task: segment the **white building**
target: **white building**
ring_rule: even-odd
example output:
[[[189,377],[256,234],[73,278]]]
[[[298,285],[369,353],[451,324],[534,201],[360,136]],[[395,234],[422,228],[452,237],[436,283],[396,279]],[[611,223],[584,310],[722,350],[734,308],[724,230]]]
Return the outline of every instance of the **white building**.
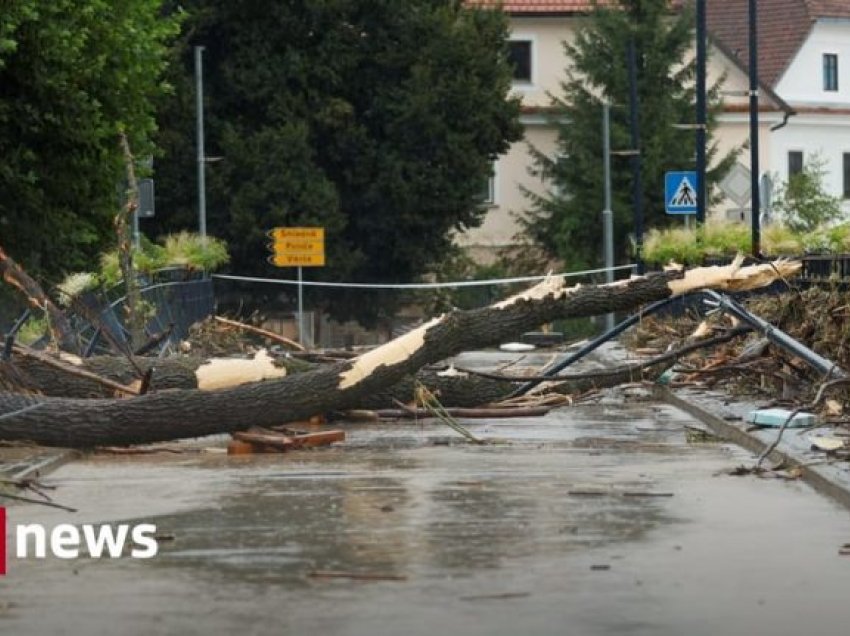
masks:
[[[759,0],[760,30],[760,171],[773,173],[784,179],[817,152],[827,161],[829,192],[850,199],[850,0]],[[563,41],[571,41],[595,4],[589,0],[465,0],[469,6],[492,8],[500,6],[509,18],[512,53],[517,70],[513,88],[522,98],[521,120],[525,127],[525,139],[516,143],[496,163],[489,190],[488,213],[482,226],[458,236],[458,242],[480,260],[486,260],[499,249],[511,245],[519,228],[513,215],[524,211],[529,204],[521,189],[541,192],[547,185],[529,175],[529,144],[546,153],[555,153],[557,133],[548,116],[551,92],[557,94],[569,62],[564,53]],[[746,144],[749,136],[747,56],[747,0],[707,0],[710,37],[708,78],[709,86],[724,75],[724,108],[714,135],[722,156],[726,150]],[[732,204],[727,202],[710,211],[714,216],[725,217]],[[744,151],[738,161],[749,169],[749,155]]]
[[[850,212],[850,0],[758,0],[758,49],[759,75],[761,82],[785,103],[791,112],[788,118],[776,123],[768,116],[774,130],[762,136],[761,169],[772,173],[785,180],[818,154],[825,163],[826,174],[825,185],[831,195],[843,198],[845,211]],[[747,42],[748,26],[747,0],[708,0],[708,25],[713,38],[724,46],[742,67],[746,69],[749,59]]]

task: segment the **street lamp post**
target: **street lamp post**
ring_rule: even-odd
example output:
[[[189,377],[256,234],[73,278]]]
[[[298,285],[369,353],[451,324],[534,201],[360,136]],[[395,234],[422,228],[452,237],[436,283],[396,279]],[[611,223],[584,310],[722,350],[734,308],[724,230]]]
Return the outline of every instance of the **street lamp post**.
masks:
[[[696,137],[697,203],[696,221],[698,227],[705,222],[707,186],[706,181],[706,132],[707,117],[706,94],[706,0],[697,0],[696,5],[696,105],[697,114]]]
[[[610,142],[610,106],[606,101],[603,105],[603,162],[604,184],[604,208],[602,213],[603,224],[604,260],[606,271],[606,282],[610,283],[614,281],[613,226],[613,216],[611,198],[611,180],[610,157],[611,153]],[[614,327],[614,313],[607,313],[605,319],[605,331],[611,331]]]
[[[632,152],[631,156],[633,175],[633,207],[635,246],[637,273],[642,274],[644,270],[643,259],[643,200],[641,166],[639,121],[638,105],[637,70],[637,56],[635,40],[633,35],[629,42],[627,53],[627,59],[630,101],[630,127]]]
[[[759,132],[758,109],[759,92],[758,87],[758,55],[757,32],[757,0],[749,0],[749,106],[750,128],[751,180],[751,236],[752,244],[751,249],[753,257],[759,257],[761,252],[760,245],[760,218],[759,165]]]
[[[207,233],[206,226],[205,168],[204,129],[203,86],[203,77],[202,54],[206,47],[200,46],[194,46],[194,55],[195,74],[196,84],[196,119],[197,141],[197,167],[198,229],[201,237],[206,237]]]

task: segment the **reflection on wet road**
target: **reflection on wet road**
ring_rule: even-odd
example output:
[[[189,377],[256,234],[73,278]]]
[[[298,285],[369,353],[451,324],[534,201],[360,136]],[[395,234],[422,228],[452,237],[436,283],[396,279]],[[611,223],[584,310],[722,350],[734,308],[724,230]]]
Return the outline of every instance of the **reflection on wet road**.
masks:
[[[61,502],[81,509],[77,515],[28,506],[11,508],[10,522],[74,523],[136,520],[156,523],[161,534],[173,535],[153,561],[10,561],[0,608],[0,630],[12,634],[114,634],[177,634],[613,634],[621,634],[844,633],[844,594],[850,584],[850,560],[836,556],[840,545],[850,540],[849,514],[801,484],[714,475],[719,471],[751,460],[742,450],[715,444],[687,445],[683,428],[688,418],[670,407],[638,402],[561,409],[544,418],[466,423],[475,434],[497,442],[486,446],[469,446],[435,424],[361,425],[351,428],[345,447],[278,456],[228,457],[216,454],[124,458],[96,457],[64,467],[51,476]],[[355,574],[379,579],[327,578],[323,573]]]

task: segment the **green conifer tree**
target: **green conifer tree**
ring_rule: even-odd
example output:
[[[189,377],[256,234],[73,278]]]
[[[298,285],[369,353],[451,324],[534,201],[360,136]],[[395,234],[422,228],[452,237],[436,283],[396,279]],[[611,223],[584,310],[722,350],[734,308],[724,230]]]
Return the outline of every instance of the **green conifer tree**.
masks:
[[[663,180],[665,171],[695,169],[695,136],[693,130],[676,129],[675,125],[695,122],[695,64],[690,54],[694,41],[694,15],[688,8],[671,14],[668,0],[623,0],[618,8],[597,8],[586,25],[579,29],[574,40],[563,44],[569,64],[558,95],[553,96],[553,118],[558,128],[557,154],[553,158],[532,147],[533,173],[551,186],[545,196],[526,191],[531,207],[523,219],[526,234],[550,255],[561,259],[570,267],[595,266],[601,264],[602,244],[601,212],[603,205],[602,108],[603,99],[611,105],[611,142],[613,151],[631,149],[627,53],[630,40],[634,40],[636,51],[642,181],[645,229],[662,226],[672,221],[665,213]],[[633,174],[629,158],[616,154],[611,158],[616,260],[623,263],[630,258],[630,235],[633,231],[632,198]],[[736,151],[717,159],[717,148],[709,141],[719,107],[719,84],[712,87],[708,93],[709,115],[708,184],[716,183],[732,165]]]

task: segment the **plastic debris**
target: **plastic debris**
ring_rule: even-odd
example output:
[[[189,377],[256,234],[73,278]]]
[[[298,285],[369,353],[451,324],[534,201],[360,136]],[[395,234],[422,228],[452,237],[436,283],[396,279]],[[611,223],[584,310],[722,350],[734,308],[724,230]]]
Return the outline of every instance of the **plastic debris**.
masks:
[[[790,410],[778,408],[771,408],[769,409],[758,409],[750,412],[747,417],[747,422],[759,426],[780,428],[792,414]],[[806,412],[798,412],[787,425],[788,428],[801,428],[813,426],[817,417],[814,414]]]

